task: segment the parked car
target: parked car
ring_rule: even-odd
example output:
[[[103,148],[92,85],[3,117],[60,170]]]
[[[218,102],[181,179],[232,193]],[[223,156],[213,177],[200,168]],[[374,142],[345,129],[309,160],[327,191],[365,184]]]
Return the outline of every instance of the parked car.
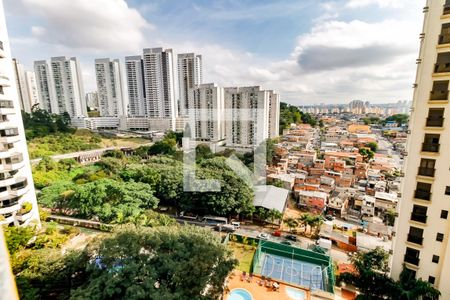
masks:
[[[295,241],[297,241],[297,237],[294,235],[289,235],[291,234],[287,235],[284,237],[288,240]]]
[[[292,245],[292,243],[286,240],[282,241],[281,240],[281,244],[288,245]]]
[[[219,224],[214,227],[214,228],[216,231],[227,232],[234,232],[236,230],[234,226],[229,224],[221,225],[223,224]]]
[[[240,222],[234,221],[233,222],[232,220],[231,225],[233,225],[235,229],[239,229],[240,227]]]
[[[279,230],[277,230],[273,232],[272,235],[275,236],[280,237],[281,235],[281,231]]]
[[[257,239],[258,238],[262,240],[267,240],[269,239],[269,235],[266,233],[260,233],[257,235]]]
[[[329,221],[332,221],[336,218],[335,217],[331,215],[327,215],[326,214],[325,219]]]

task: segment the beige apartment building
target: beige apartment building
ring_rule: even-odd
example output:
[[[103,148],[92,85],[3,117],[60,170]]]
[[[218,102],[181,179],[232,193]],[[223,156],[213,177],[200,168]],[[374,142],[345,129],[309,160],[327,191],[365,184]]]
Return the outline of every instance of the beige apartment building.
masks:
[[[417,61],[418,65],[416,79],[414,86],[414,98],[411,118],[409,126],[410,132],[407,148],[408,154],[405,164],[402,198],[399,205],[399,216],[396,223],[396,234],[392,270],[393,277],[397,279],[402,269],[403,265],[414,274],[416,278],[420,278],[433,284],[442,294],[440,299],[450,299],[450,219],[449,214],[450,204],[450,108],[448,99],[450,76],[450,0],[428,0],[424,9],[424,24],[423,31],[420,35],[420,53]]]

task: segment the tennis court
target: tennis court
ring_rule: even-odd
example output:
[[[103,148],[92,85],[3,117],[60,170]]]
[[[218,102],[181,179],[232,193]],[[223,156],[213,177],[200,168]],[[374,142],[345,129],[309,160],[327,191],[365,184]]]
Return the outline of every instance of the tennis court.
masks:
[[[316,289],[324,290],[323,271],[321,266],[319,265],[297,260],[284,257],[272,254],[262,253],[262,264],[261,275],[268,277],[272,279],[279,280],[292,284],[308,287],[312,290],[318,290]]]

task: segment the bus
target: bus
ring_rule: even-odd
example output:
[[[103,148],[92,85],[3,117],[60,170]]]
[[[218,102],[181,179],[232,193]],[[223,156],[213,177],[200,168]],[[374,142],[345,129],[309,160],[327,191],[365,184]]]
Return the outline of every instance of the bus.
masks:
[[[211,216],[204,216],[202,220],[202,222],[206,223],[208,225],[217,225],[221,224],[223,225],[228,224],[227,218],[223,217]]]

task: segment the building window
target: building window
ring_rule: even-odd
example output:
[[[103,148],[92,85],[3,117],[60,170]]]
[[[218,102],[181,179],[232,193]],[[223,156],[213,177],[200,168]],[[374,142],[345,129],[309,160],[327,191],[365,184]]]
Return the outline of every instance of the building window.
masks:
[[[446,210],[442,210],[441,212],[441,216],[439,216],[443,219],[447,219],[448,217],[448,211]]]
[[[425,134],[424,141],[422,145],[422,151],[429,152],[439,152],[440,143],[439,145],[440,135],[438,134]]]
[[[429,276],[428,281],[430,284],[434,284],[435,282],[435,277],[431,276]]]
[[[417,266],[418,265],[419,265],[420,258],[419,260],[420,251],[419,250],[407,247],[406,250],[406,252],[404,257],[404,261],[406,262]]]
[[[446,186],[445,194],[448,195],[450,195],[450,186]]]
[[[435,255],[433,255],[432,258],[432,262],[435,263],[439,263],[439,256]]]
[[[444,118],[443,119],[444,112],[444,108],[430,108],[429,111],[428,116],[426,120],[426,126],[429,127],[441,127],[443,126]],[[449,64],[449,69],[450,67],[450,62]]]
[[[420,162],[420,166],[419,169],[418,174],[422,176],[433,177],[434,177],[435,171],[435,164],[436,160],[432,159],[426,159],[422,158]]]
[[[424,223],[426,223],[427,217],[427,207],[419,205],[414,205],[413,207],[413,211],[411,215],[411,220],[414,221]]]
[[[432,185],[428,183],[418,182],[417,183],[415,193],[415,198],[425,200],[430,200],[431,196],[431,189]]]
[[[449,82],[448,80],[446,81],[434,81],[432,90],[430,93],[430,100],[447,100],[448,98],[448,92]]]
[[[444,238],[444,234],[442,233],[437,233],[436,240],[437,241],[442,242]]]
[[[414,227],[411,226],[407,237],[407,241],[413,243],[417,244],[422,245],[423,241],[423,232],[424,230],[420,228]]]

